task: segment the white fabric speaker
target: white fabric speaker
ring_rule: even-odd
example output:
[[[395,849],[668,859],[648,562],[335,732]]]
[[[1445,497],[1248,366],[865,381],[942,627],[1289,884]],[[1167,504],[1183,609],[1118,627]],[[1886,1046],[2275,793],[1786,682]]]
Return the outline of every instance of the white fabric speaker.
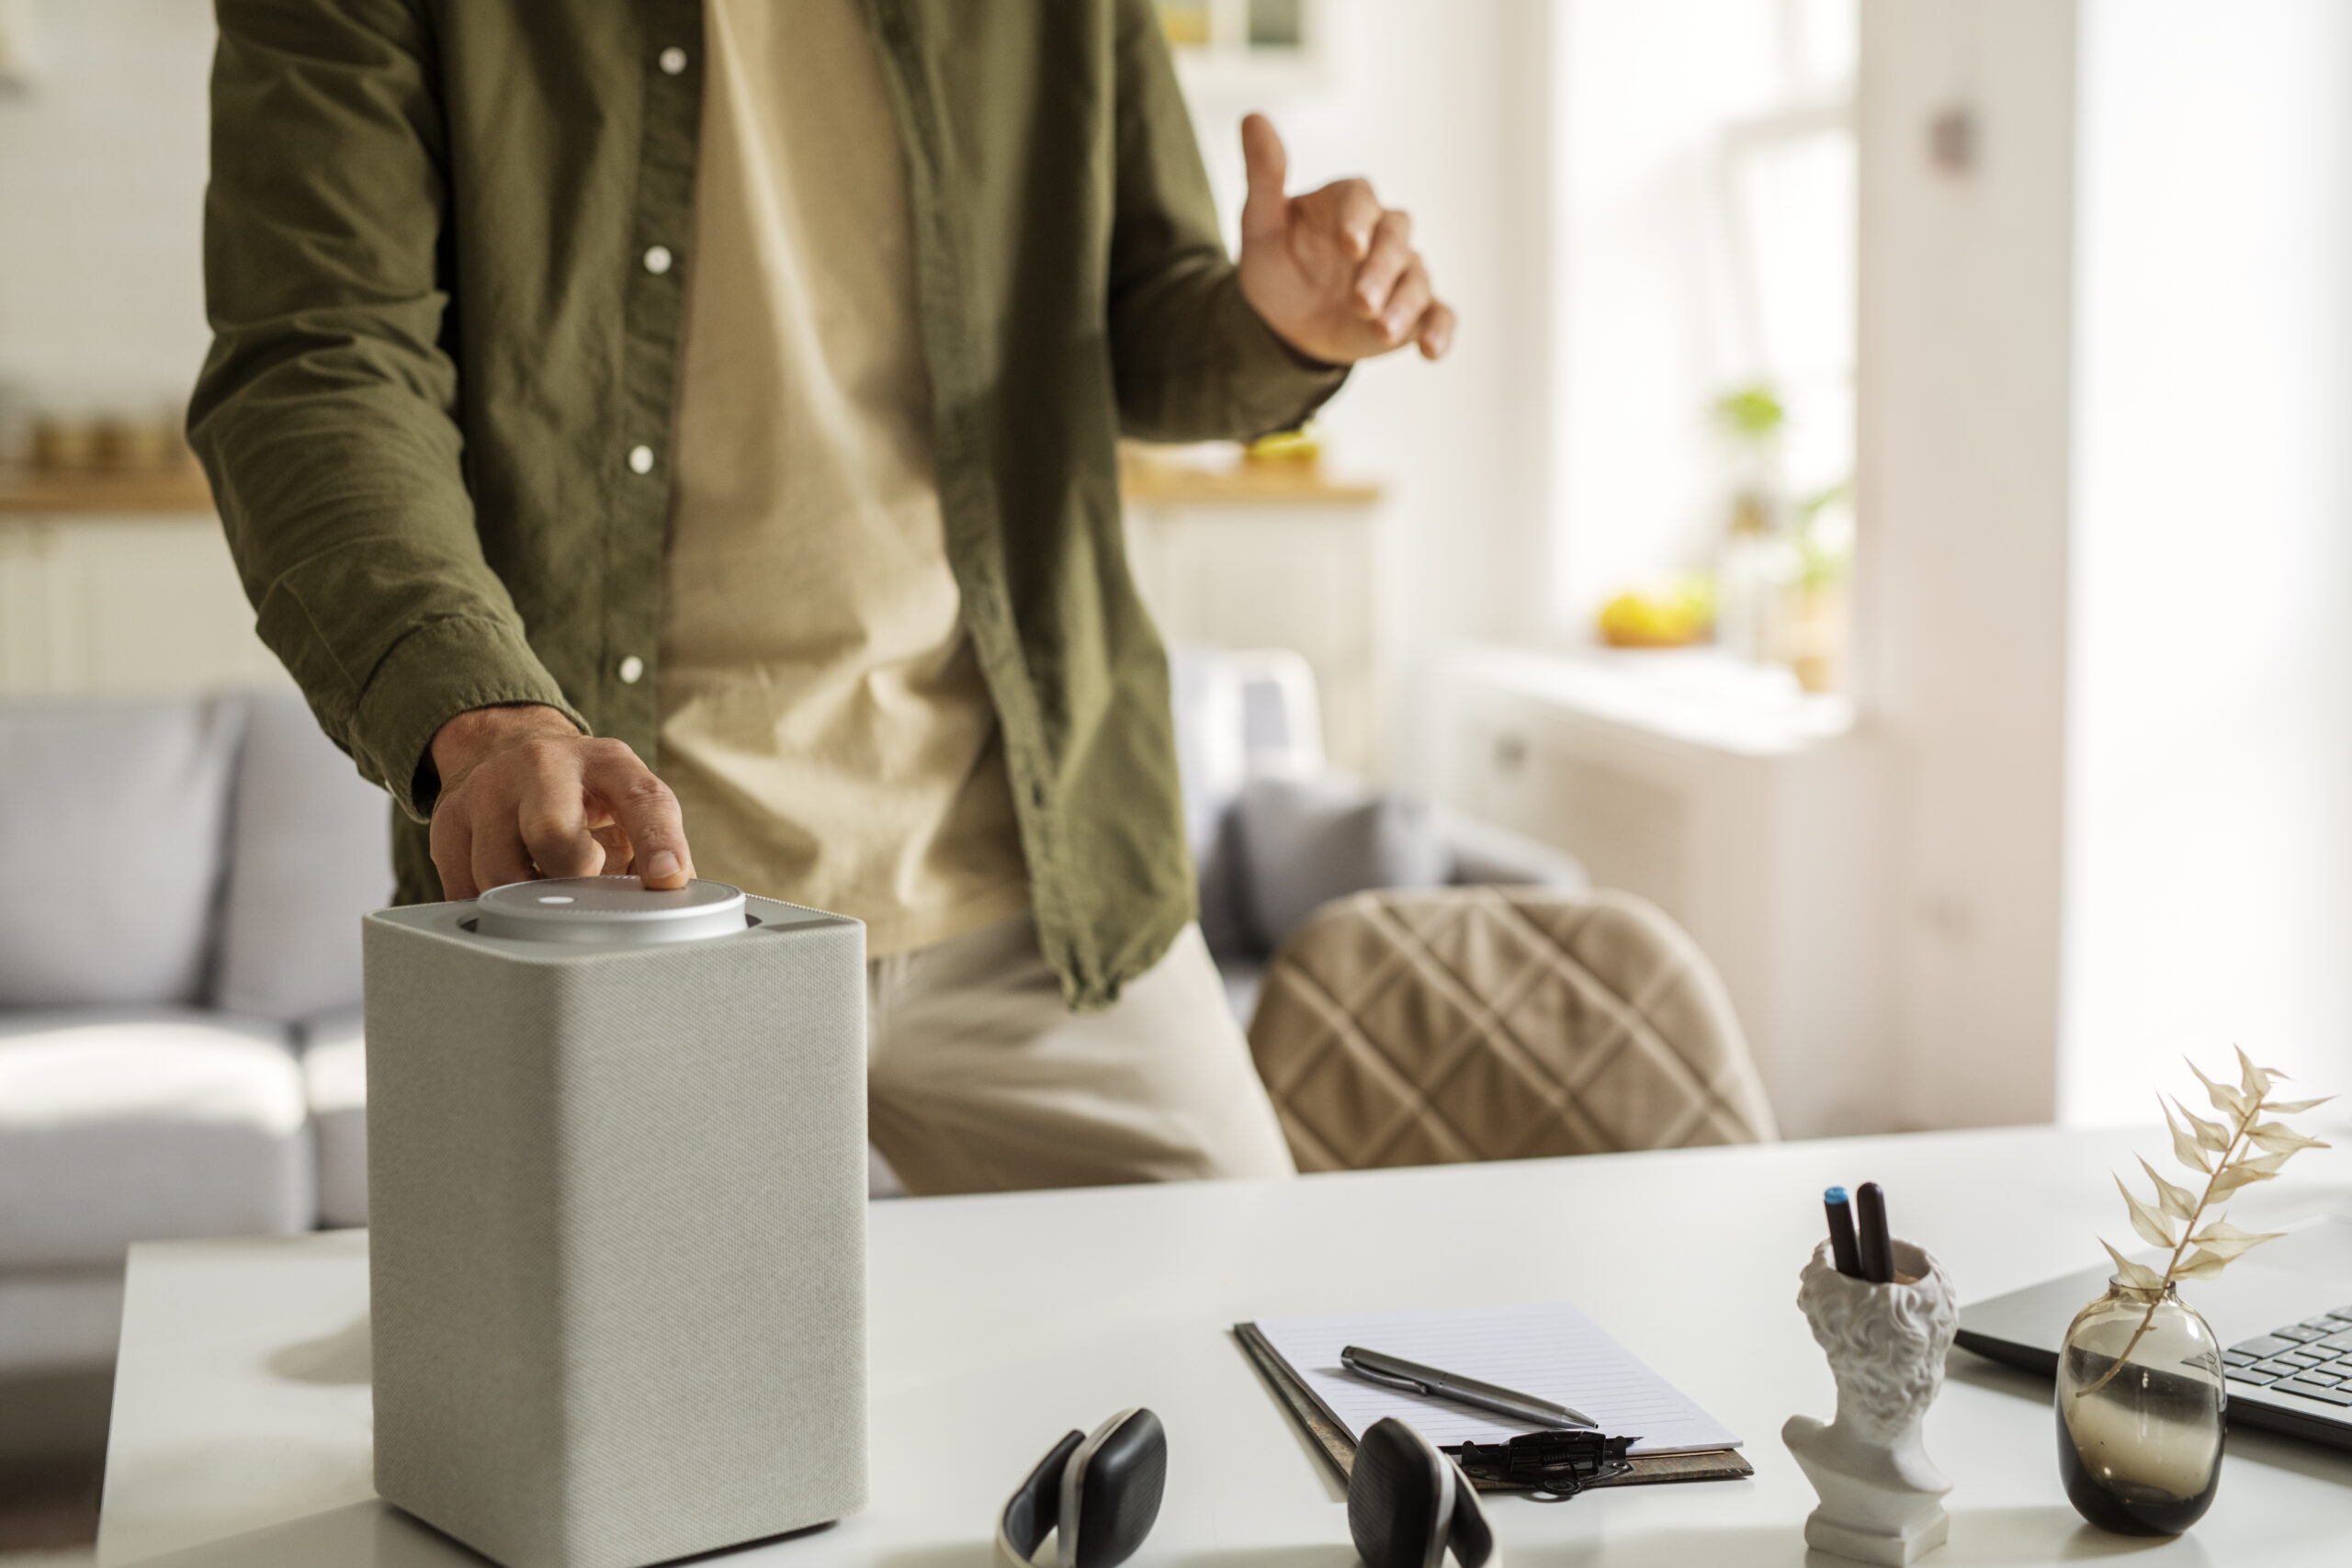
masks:
[[[865,985],[863,925],[698,881],[679,893],[646,893],[633,877],[520,883],[472,901],[380,910],[364,922],[376,1486],[381,1495],[509,1568],[633,1568],[821,1524],[859,1509],[866,1500]]]

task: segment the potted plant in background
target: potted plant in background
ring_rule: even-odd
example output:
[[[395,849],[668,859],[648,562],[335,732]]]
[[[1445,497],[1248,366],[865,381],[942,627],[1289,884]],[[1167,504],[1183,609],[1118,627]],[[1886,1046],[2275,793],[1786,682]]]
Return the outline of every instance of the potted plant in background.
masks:
[[[1732,491],[1717,572],[1717,643],[1751,662],[1785,664],[1809,692],[1834,691],[1839,684],[1847,626],[1846,592],[1852,542],[1851,486],[1842,479],[1800,498],[1791,497],[1781,458],[1789,417],[1785,402],[1772,383],[1759,381],[1727,391],[1710,406],[1710,419],[1731,457]]]
[[[1719,644],[1736,657],[1757,663],[1779,661],[1789,599],[1801,571],[1801,560],[1788,533],[1785,489],[1779,461],[1787,410],[1770,384],[1759,382],[1734,389],[1716,400],[1710,411],[1712,421],[1731,455],[1734,470],[1726,528],[1717,567],[1716,634]]]

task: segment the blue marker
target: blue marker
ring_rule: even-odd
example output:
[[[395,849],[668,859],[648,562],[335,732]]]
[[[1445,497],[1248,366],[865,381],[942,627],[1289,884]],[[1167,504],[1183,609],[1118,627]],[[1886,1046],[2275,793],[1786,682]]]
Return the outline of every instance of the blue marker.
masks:
[[[1863,1274],[1852,1210],[1847,1190],[1841,1186],[1832,1186],[1825,1191],[1825,1203],[1835,1266],[1840,1273],[1849,1278],[1861,1279]]]

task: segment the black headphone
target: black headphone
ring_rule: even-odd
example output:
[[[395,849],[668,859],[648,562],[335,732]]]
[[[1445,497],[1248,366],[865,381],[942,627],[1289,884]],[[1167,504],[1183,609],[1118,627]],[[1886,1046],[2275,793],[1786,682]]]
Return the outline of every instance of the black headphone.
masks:
[[[1164,1490],[1167,1463],[1166,1438],[1159,1418],[1148,1409],[1132,1408],[1115,1414],[1087,1436],[1072,1429],[1050,1450],[1006,1502],[995,1540],[998,1568],[1030,1568],[1031,1559],[1048,1532],[1057,1534],[1057,1568],[1115,1568],[1136,1551],[1155,1524]]]
[[[1071,1430],[1049,1451],[1005,1503],[996,1537],[997,1568],[1027,1568],[1047,1533],[1056,1533],[1057,1568],[1116,1568],[1139,1548],[1158,1517],[1166,1481],[1167,1452],[1164,1430],[1153,1412],[1137,1407],[1117,1413],[1087,1436]],[[1435,1568],[1450,1548],[1460,1568],[1500,1568],[1493,1535],[1473,1486],[1455,1463],[1405,1422],[1386,1417],[1370,1427],[1358,1446],[1348,1490],[1350,1532],[1366,1568]]]
[[[1493,1535],[1474,1486],[1453,1460],[1438,1451],[1419,1432],[1401,1420],[1387,1416],[1369,1427],[1358,1445],[1349,1484],[1348,1515],[1351,1538],[1366,1568],[1436,1568],[1449,1548],[1460,1568],[1500,1567]]]

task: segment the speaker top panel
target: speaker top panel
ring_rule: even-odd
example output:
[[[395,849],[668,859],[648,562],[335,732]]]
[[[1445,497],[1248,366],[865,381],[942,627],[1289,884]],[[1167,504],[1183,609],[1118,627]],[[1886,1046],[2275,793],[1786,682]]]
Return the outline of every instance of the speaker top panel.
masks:
[[[478,897],[478,931],[519,941],[542,941],[600,946],[643,946],[734,935],[746,928],[745,894],[721,882],[696,879],[676,890],[650,890],[633,875],[601,875],[526,881],[492,888]]]
[[[857,928],[860,923],[847,917],[758,897],[721,882],[696,880],[678,891],[649,891],[632,875],[524,881],[492,889],[477,899],[387,908],[367,916],[368,923],[402,927],[514,957],[555,961],[594,959],[640,950],[788,936],[822,929]]]

